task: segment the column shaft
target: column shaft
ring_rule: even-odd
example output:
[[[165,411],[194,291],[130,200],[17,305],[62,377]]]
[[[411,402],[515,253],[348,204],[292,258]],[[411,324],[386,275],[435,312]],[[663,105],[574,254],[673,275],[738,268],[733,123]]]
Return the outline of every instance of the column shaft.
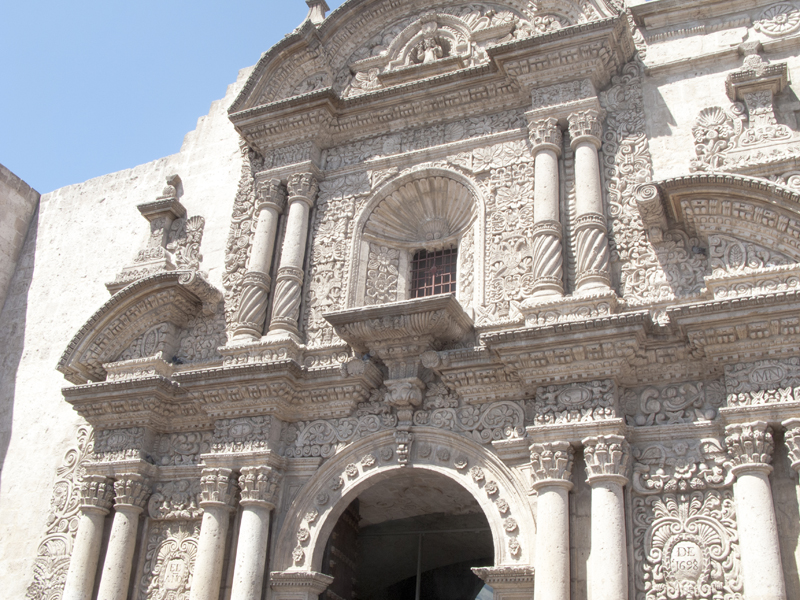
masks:
[[[591,501],[591,529],[590,574],[589,584],[592,600],[624,600],[628,598],[628,577],[623,488],[619,483],[612,481],[597,481],[592,484]]]
[[[568,600],[570,595],[569,514],[569,490],[573,485],[567,481],[556,481],[551,484],[543,484],[538,489],[537,518],[538,526],[535,548],[535,571],[537,575],[534,591],[534,600]]]
[[[222,569],[230,516],[230,507],[225,505],[218,505],[214,506],[204,506],[204,511],[199,539],[193,579],[190,595],[190,600],[217,600],[219,596],[222,577]]]
[[[261,597],[269,532],[270,514],[270,507],[258,504],[244,505],[240,524],[231,600],[257,600]]]
[[[139,516],[142,511],[140,507],[125,505],[119,505],[115,507],[111,532],[103,568],[98,594],[98,600],[126,600],[129,586],[139,522]]]
[[[105,518],[109,511],[95,508],[83,508],[71,556],[69,570],[67,574],[62,600],[91,600],[98,566],[103,535]]]

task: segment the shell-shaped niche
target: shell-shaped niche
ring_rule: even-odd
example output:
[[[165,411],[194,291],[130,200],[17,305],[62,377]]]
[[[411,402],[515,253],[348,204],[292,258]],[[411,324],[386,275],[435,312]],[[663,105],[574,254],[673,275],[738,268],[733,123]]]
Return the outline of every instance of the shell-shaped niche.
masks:
[[[461,183],[446,177],[434,176],[410,181],[400,187],[383,199],[373,211],[365,226],[363,237],[377,241],[387,242],[396,247],[411,246],[429,246],[452,241],[471,224],[475,214],[475,203],[471,191]]]

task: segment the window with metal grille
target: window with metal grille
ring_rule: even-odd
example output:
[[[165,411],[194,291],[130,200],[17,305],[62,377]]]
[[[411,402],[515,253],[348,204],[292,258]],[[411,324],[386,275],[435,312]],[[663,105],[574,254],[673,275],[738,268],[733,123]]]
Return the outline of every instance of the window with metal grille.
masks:
[[[456,292],[456,275],[457,249],[446,249],[433,251],[419,250],[414,254],[412,262],[412,274],[411,297],[416,298]]]

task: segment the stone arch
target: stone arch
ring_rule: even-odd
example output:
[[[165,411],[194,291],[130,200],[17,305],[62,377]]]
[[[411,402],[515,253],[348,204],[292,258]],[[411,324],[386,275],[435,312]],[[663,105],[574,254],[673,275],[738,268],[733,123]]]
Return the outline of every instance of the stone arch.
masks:
[[[392,430],[382,431],[356,442],[324,464],[298,492],[277,537],[273,563],[276,571],[307,573],[319,572],[325,544],[339,516],[360,493],[403,469],[423,469],[437,473],[454,481],[468,491],[477,501],[490,526],[494,546],[495,566],[527,566],[533,564],[535,525],[526,491],[499,458],[484,447],[467,438],[447,431],[418,428],[413,431],[414,439],[407,467],[399,463]]]
[[[373,193],[356,217],[350,263],[350,272],[347,307],[351,308],[363,305],[366,286],[366,268],[365,243],[379,243],[382,238],[386,244],[406,251],[416,247],[441,246],[447,243],[469,241],[475,253],[472,290],[468,297],[459,297],[459,301],[467,308],[483,305],[483,261],[477,259],[484,245],[485,227],[485,200],[481,191],[474,181],[455,169],[427,166],[406,171],[384,183]],[[396,222],[392,224],[386,215],[395,214],[404,203],[418,203],[418,209],[407,207],[406,213],[411,220],[416,215],[421,221],[403,228]],[[422,196],[425,189],[458,196],[457,202],[450,202],[445,196],[427,204]],[[381,211],[383,203],[396,205],[390,211]],[[419,192],[417,198],[407,192],[415,188]],[[467,240],[463,235],[471,231],[472,240]],[[425,239],[423,232],[432,233],[431,238]],[[413,230],[419,234],[415,238]]]

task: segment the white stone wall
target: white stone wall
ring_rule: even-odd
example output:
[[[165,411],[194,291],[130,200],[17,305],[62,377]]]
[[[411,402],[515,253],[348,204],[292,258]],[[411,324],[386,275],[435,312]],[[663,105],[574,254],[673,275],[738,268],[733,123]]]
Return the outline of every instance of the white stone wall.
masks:
[[[18,264],[4,310],[0,316],[0,459],[3,465],[0,483],[0,540],[0,588],[6,598],[23,598],[31,581],[38,546],[48,524],[47,517],[56,473],[68,449],[75,444],[75,431],[82,421],[64,400],[60,390],[67,383],[55,367],[59,357],[76,332],[110,296],[104,285],[132,260],[149,235],[149,227],[135,206],[157,198],[169,174],[177,173],[182,177],[184,193],[181,200],[190,215],[203,215],[207,224],[201,247],[203,258],[200,267],[214,284],[221,287],[225,243],[241,165],[237,135],[225,112],[249,73],[244,69],[222,99],[214,102],[208,115],[200,118],[196,129],[187,135],[179,153],[133,168],[60,189],[43,196]]]
[[[21,251],[29,225],[39,199],[39,193],[0,163],[0,310],[2,308],[15,267],[17,259]]]

